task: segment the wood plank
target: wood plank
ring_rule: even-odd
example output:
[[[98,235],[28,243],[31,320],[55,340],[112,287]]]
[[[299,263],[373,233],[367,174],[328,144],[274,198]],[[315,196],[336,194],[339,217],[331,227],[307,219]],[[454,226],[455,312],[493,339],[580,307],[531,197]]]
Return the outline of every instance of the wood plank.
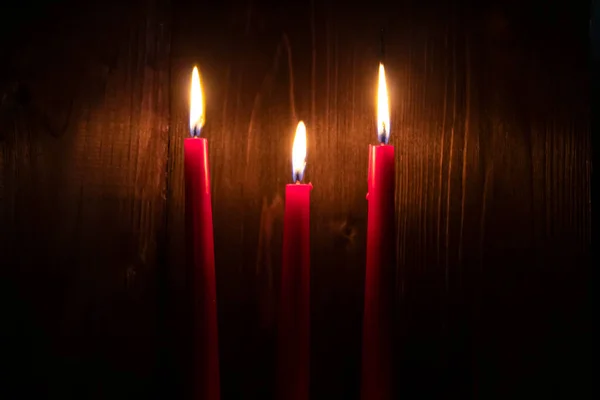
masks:
[[[197,63],[206,84],[207,122],[204,132],[210,146],[223,398],[273,398],[275,311],[279,286],[284,185],[291,179],[290,154],[295,123],[301,118],[308,126],[307,180],[313,182],[311,225],[311,392],[314,398],[358,398],[366,231],[366,172],[368,143],[375,143],[375,87],[381,28],[385,28],[385,59],[392,105],[392,140],[397,152],[397,304],[395,354],[398,391],[405,397],[513,397],[524,394],[582,399],[590,390],[590,331],[591,152],[588,60],[589,10],[576,4],[566,7],[518,2],[375,2],[339,5],[331,1],[282,2],[233,0],[208,4],[146,0],[127,4],[109,1],[93,6],[77,2],[45,3],[31,10],[27,2],[1,15],[0,70],[0,239],[4,357],[13,370],[1,391],[19,388],[24,394],[87,398],[185,398],[189,384],[190,319],[184,245],[183,139],[188,135],[189,72]]]
[[[154,1],[127,6],[112,1],[92,6],[77,3],[56,5],[42,4],[42,14],[17,26],[21,31],[13,32],[19,40],[7,58],[14,75],[3,75],[30,93],[31,103],[26,105],[13,104],[2,131],[2,241],[5,246],[3,268],[7,273],[11,314],[7,321],[12,345],[10,351],[16,385],[25,385],[21,393],[41,394],[45,393],[80,398],[105,398],[119,393],[134,397],[154,392],[146,380],[157,373],[157,358],[159,346],[158,295],[159,254],[164,243],[166,170],[169,108],[168,84],[170,34],[165,28],[165,15]]]
[[[210,18],[201,19],[202,8],[175,3],[173,59],[172,112],[175,141],[181,141],[187,133],[186,104],[187,77],[193,64],[198,62],[207,82],[208,115],[206,133],[210,143],[224,397],[268,396],[272,387],[274,321],[272,317],[280,266],[281,205],[284,184],[289,181],[289,150],[296,120],[306,120],[309,134],[307,177],[316,186],[312,194],[312,376],[314,396],[356,398],[358,389],[366,217],[366,179],[367,145],[374,141],[374,93],[381,27],[386,28],[386,62],[392,100],[392,143],[397,146],[398,261],[398,370],[403,393],[437,396],[447,393],[489,395],[500,386],[505,395],[543,386],[549,393],[581,379],[547,358],[557,346],[565,360],[584,348],[560,342],[559,337],[572,337],[583,325],[564,327],[574,321],[560,310],[565,303],[570,311],[582,305],[590,236],[589,175],[590,147],[585,98],[579,96],[585,84],[585,48],[576,45],[586,32],[575,28],[585,23],[585,10],[574,7],[566,12],[550,7],[549,14],[562,30],[537,14],[534,7],[502,4],[474,7],[406,2],[391,9],[382,3],[337,7],[331,2],[273,3],[233,1],[210,11]],[[180,144],[172,147],[170,215],[183,216],[182,157]],[[169,228],[176,258],[181,255],[181,219]],[[541,383],[549,373],[562,379],[555,386]],[[557,47],[569,54],[556,62]],[[581,313],[576,323],[586,323]]]

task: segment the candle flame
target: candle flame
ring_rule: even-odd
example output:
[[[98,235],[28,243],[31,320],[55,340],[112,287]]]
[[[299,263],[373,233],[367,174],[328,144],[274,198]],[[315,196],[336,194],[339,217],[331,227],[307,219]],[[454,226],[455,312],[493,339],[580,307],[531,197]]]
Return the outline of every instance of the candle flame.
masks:
[[[306,133],[306,128],[304,123],[300,121],[297,127],[293,144],[292,153],[293,181],[296,182],[302,180],[306,163],[306,150],[307,146]]]
[[[389,101],[384,67],[381,62],[379,66],[378,92],[377,93],[377,126],[378,136],[380,143],[388,143],[390,135]]]
[[[199,137],[202,128],[205,122],[205,110],[204,97],[201,84],[198,68],[194,66],[192,74],[190,100],[190,133],[192,137]]]

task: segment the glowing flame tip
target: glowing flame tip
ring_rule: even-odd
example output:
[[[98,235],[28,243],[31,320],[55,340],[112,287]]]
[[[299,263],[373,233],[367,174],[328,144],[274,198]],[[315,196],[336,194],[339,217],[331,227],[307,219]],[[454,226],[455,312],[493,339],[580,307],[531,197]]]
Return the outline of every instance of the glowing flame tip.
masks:
[[[389,101],[386,80],[384,66],[380,62],[379,67],[378,89],[377,94],[377,128],[379,141],[382,143],[388,143],[390,135]]]
[[[306,163],[306,150],[307,146],[306,133],[306,126],[301,120],[298,124],[293,144],[292,153],[293,181],[297,182],[302,180]]]
[[[192,73],[190,97],[190,133],[192,137],[200,136],[201,130],[205,122],[205,109],[204,98],[198,69],[195,65]]]

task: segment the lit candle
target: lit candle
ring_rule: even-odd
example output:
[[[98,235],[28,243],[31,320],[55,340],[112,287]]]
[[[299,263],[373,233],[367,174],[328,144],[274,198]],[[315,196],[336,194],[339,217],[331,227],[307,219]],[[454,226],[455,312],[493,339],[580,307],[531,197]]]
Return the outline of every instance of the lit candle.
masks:
[[[216,296],[213,231],[207,139],[199,137],[205,120],[203,95],[198,70],[195,66],[192,73],[190,108],[190,132],[192,137],[184,140],[184,144],[186,232],[188,258],[192,278],[193,320],[193,385],[196,399],[216,400],[220,398]]]
[[[310,329],[309,306],[310,256],[309,222],[310,212],[310,193],[313,184],[301,184],[305,166],[306,150],[306,128],[303,122],[298,123],[292,151],[293,183],[286,185],[286,197],[284,218],[282,280],[279,318],[278,345],[278,399],[305,400],[309,398],[309,333]]]
[[[380,63],[377,102],[377,124],[379,145],[369,147],[368,185],[368,204],[367,251],[365,286],[365,296],[363,326],[362,371],[361,399],[391,399],[392,383],[392,365],[391,338],[393,299],[394,253],[394,234],[395,212],[394,202],[395,190],[395,170],[394,147],[387,144],[390,136],[389,107],[384,67]]]

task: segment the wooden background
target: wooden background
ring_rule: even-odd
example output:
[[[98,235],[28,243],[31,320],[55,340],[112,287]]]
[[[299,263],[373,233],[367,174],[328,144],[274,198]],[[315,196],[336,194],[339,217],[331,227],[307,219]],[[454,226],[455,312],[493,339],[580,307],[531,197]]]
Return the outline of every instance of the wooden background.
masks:
[[[591,387],[591,308],[590,304],[591,164],[589,45],[589,3],[576,1],[560,5],[517,1],[479,3],[430,1],[368,2],[241,0],[184,3],[178,0],[139,0],[132,2],[20,2],[5,5],[0,15],[0,249],[3,375],[0,384],[5,399],[32,396],[86,399],[182,398],[188,386],[186,357],[190,342],[184,261],[183,139],[188,135],[188,92],[191,67],[198,64],[206,86],[207,122],[204,132],[210,143],[223,398],[271,398],[274,385],[274,315],[280,267],[284,185],[291,180],[291,142],[296,122],[302,118],[308,125],[307,180],[313,182],[311,213],[311,391],[314,398],[350,399],[358,397],[366,228],[367,146],[376,141],[374,99],[381,29],[385,28],[385,59],[392,106],[392,141],[397,153],[397,278],[396,381],[403,398],[512,398],[522,395],[558,398],[585,398]]]

